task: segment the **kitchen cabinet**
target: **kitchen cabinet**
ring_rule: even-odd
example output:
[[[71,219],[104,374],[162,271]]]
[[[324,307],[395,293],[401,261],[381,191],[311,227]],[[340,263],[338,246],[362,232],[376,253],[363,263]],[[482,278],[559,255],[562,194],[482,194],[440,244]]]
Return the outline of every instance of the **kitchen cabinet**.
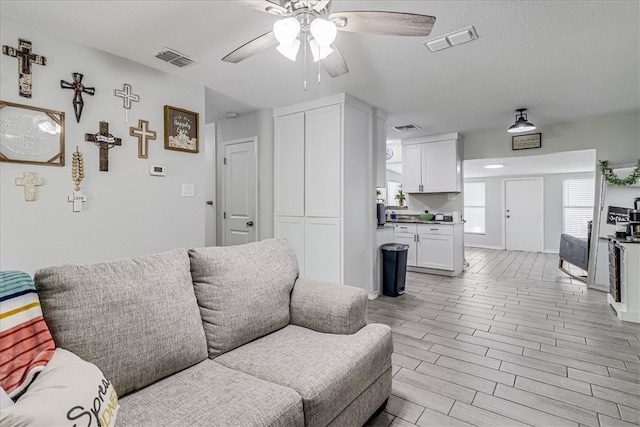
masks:
[[[399,223],[394,225],[394,236],[395,242],[409,245],[407,268],[417,267],[413,271],[420,271],[451,276],[455,276],[462,273],[464,261],[463,230],[463,224],[409,224]]]
[[[460,149],[461,145],[461,137],[456,133],[437,136],[408,139],[402,141],[403,151],[403,190],[407,193],[427,193],[460,192],[462,187],[461,169],[462,165]]]
[[[372,107],[344,93],[274,110],[274,236],[288,239],[296,251],[301,277],[361,287],[370,293],[374,293],[375,238],[376,222],[372,142],[374,121]]]

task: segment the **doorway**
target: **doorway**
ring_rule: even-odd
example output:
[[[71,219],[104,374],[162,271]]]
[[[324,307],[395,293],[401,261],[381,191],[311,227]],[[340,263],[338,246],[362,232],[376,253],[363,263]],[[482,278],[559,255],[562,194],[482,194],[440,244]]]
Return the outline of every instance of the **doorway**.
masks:
[[[520,179],[504,179],[504,207],[505,250],[516,250],[532,252],[542,252],[544,231],[543,222],[544,217],[543,194],[543,178],[524,178]]]
[[[239,139],[222,142],[224,155],[222,165],[223,169],[222,180],[223,226],[222,245],[227,246],[244,244],[256,241],[258,223],[256,223],[257,203],[257,137]]]

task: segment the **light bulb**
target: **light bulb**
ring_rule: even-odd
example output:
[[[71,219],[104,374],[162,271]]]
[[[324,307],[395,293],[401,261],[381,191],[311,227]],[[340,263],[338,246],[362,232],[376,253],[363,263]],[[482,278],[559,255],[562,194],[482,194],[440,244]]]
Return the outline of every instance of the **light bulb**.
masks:
[[[333,49],[328,46],[320,46],[315,39],[311,38],[309,40],[309,44],[315,63],[323,59],[324,59],[332,53],[333,53]]]
[[[328,20],[321,18],[315,18],[311,23],[310,27],[310,31],[313,37],[321,47],[328,47],[335,41],[337,33],[337,29],[336,25],[332,22]]]
[[[300,32],[300,24],[297,19],[293,17],[282,19],[275,22],[273,30],[275,36],[279,43],[283,45],[290,45],[294,43],[298,36]]]

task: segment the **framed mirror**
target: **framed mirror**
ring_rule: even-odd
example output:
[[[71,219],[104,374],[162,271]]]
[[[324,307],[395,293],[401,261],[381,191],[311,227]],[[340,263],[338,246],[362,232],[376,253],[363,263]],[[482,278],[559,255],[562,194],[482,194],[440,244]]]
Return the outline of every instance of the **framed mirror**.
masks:
[[[65,112],[56,111],[4,101],[0,101],[0,161],[7,162],[57,166],[65,166]]]

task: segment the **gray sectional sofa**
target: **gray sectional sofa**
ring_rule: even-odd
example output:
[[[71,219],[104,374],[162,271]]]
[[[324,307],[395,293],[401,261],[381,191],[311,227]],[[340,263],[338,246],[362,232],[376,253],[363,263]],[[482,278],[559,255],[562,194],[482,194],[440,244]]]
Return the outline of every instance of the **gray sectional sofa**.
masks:
[[[45,319],[57,345],[98,366],[114,386],[120,398],[120,408],[116,422],[117,426],[359,426],[384,405],[391,392],[391,331],[386,325],[366,323],[367,294],[362,290],[346,286],[315,282],[299,278],[295,255],[285,240],[273,239],[246,245],[171,251],[139,258],[82,266],[69,265],[39,269],[34,276]]]

